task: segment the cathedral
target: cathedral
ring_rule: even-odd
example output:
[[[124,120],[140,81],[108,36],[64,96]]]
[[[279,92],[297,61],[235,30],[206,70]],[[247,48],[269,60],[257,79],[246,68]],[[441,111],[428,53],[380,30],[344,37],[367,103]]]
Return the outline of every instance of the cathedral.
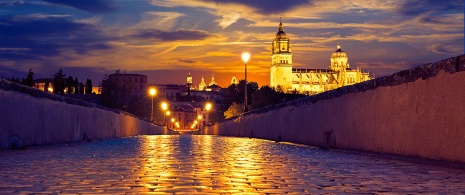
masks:
[[[352,69],[349,66],[347,54],[341,49],[341,46],[338,42],[336,50],[331,54],[329,69],[300,69],[292,67],[292,53],[290,40],[284,31],[282,21],[280,21],[279,28],[275,38],[272,43],[271,57],[270,82],[270,86],[274,89],[290,93],[294,92],[311,95],[320,93],[337,88],[362,82],[369,80],[373,78],[367,72],[363,72],[360,68]]]

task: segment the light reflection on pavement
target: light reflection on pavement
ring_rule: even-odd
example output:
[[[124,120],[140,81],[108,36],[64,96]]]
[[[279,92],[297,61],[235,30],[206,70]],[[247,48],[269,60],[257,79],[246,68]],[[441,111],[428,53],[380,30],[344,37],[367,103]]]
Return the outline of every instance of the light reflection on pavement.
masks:
[[[465,170],[432,165],[370,155],[362,155],[346,152],[331,151],[305,146],[279,143],[257,139],[196,135],[159,135],[155,136],[141,136],[98,141],[36,147],[18,151],[8,150],[0,151],[0,194],[71,193],[95,193],[118,194],[132,193],[143,194],[227,194],[240,193],[263,194],[282,194],[286,193],[305,194],[377,193],[440,193],[444,194],[457,193],[465,193]]]

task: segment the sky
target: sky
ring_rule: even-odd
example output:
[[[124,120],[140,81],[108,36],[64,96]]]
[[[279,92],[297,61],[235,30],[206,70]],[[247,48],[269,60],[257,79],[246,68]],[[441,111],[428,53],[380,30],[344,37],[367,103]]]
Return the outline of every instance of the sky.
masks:
[[[77,77],[82,81],[88,78],[96,85],[106,76],[116,71],[147,75],[149,83],[168,84],[184,84],[189,73],[193,76],[193,83],[197,86],[203,76],[208,85],[213,74],[216,82],[223,87],[229,86],[232,76],[244,79],[244,66],[240,54],[246,50],[253,55],[247,65],[248,80],[258,82],[259,86],[268,85],[271,60],[271,43],[277,33],[281,16],[284,29],[291,41],[294,68],[328,68],[331,55],[339,42],[348,56],[351,68],[359,67],[379,77],[420,65],[464,54],[464,2],[460,0],[294,0],[287,1],[281,0],[0,0],[0,75],[5,78],[16,77],[25,78],[30,68],[35,74],[35,78],[50,78],[61,68],[67,76]]]

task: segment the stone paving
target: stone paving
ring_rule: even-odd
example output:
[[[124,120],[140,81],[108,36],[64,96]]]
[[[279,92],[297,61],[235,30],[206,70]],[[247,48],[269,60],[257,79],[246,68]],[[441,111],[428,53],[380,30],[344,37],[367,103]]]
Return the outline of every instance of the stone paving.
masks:
[[[167,135],[165,136],[143,136],[59,145],[34,147],[18,151],[8,150],[0,151],[0,194],[237,194],[393,194],[465,194],[465,169],[437,165],[393,158],[387,158],[373,154],[359,154],[351,152],[323,150],[319,148],[254,139],[212,136]]]

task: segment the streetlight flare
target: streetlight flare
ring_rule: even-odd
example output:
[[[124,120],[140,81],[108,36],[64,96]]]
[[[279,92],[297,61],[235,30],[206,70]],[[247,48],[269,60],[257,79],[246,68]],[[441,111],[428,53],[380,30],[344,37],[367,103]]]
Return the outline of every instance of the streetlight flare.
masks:
[[[149,94],[152,96],[154,96],[156,93],[156,89],[154,88],[150,88],[149,90]]]
[[[248,52],[244,52],[241,54],[243,62],[246,63],[247,63],[250,58],[251,54]]]
[[[161,106],[164,111],[166,111],[168,107],[168,104],[166,102],[162,102]]]
[[[207,103],[205,106],[205,108],[208,112],[209,111],[212,109],[212,104],[211,103]]]

